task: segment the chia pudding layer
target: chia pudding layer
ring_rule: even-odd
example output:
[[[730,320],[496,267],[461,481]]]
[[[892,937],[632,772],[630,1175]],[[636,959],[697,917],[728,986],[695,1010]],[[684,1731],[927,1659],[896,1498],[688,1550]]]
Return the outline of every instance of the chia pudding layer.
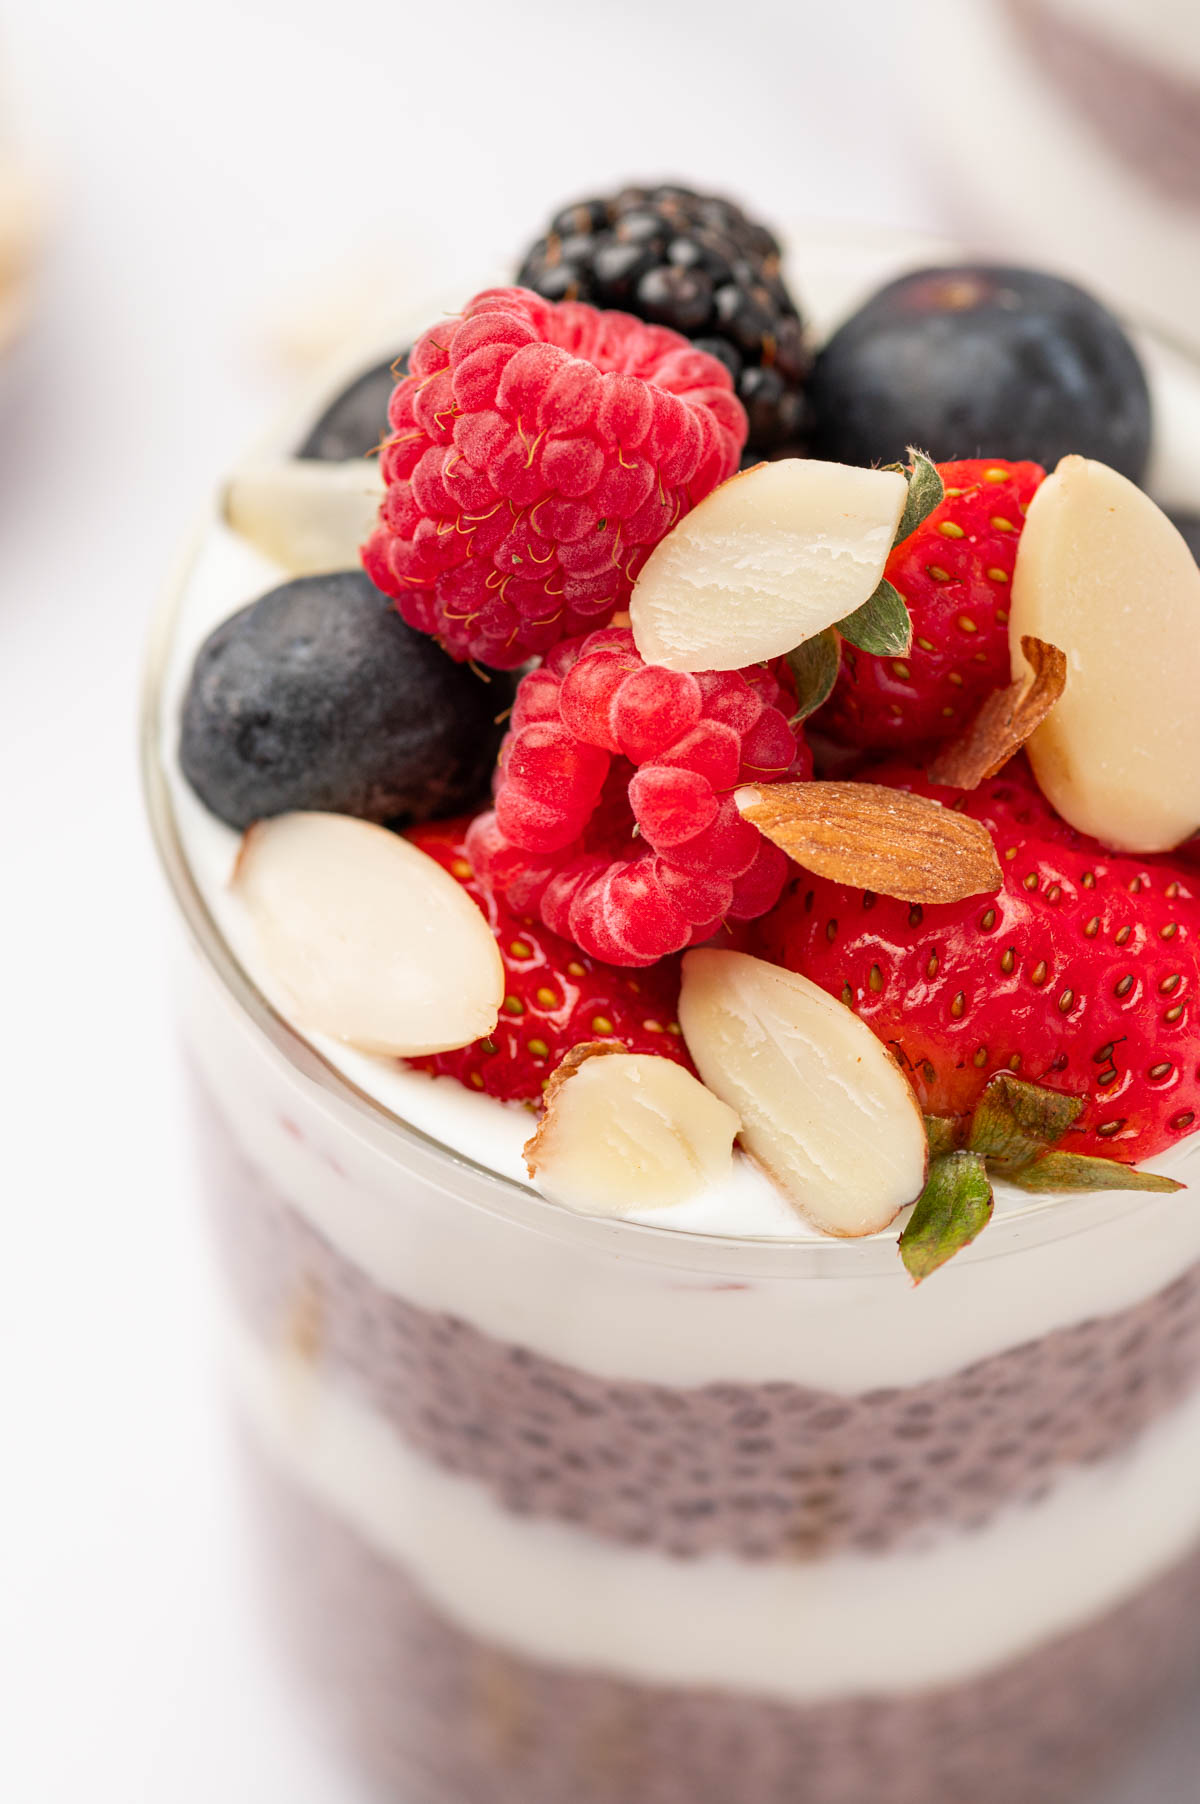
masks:
[[[322,1715],[386,1798],[423,1804],[731,1804],[986,1804],[1057,1804],[1077,1796],[1176,1688],[1194,1680],[1200,1651],[1200,1554],[1194,1554],[1111,1611],[999,1668],[935,1689],[855,1696],[807,1707],[713,1689],[683,1689],[632,1683],[605,1672],[534,1662],[464,1631],[430,1606],[416,1582],[290,1481],[247,1439],[267,1584],[295,1663],[315,1692]]]
[[[981,1529],[998,1511],[1047,1496],[1061,1471],[1113,1457],[1189,1392],[1200,1368],[1200,1264],[1133,1307],[1078,1322],[936,1380],[852,1396],[786,1382],[678,1387],[607,1380],[489,1335],[462,1318],[426,1309],[382,1288],[307,1221],[245,1156],[211,1107],[205,1109],[202,1141],[218,1242],[235,1305],[255,1339],[269,1347],[290,1344],[335,1385],[346,1385],[412,1447],[447,1471],[480,1481],[506,1510],[572,1523],[596,1535],[685,1558],[721,1549],[745,1559],[811,1559],[846,1548],[875,1551],[928,1543],[947,1531]]]

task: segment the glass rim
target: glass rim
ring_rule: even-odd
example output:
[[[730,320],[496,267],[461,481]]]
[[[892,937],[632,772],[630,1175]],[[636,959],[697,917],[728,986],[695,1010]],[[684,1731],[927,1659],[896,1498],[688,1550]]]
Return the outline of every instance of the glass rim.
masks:
[[[547,1199],[530,1186],[499,1173],[418,1127],[359,1086],[286,1019],[263,993],[230,946],[214,918],[193,873],[180,832],[163,758],[165,684],[178,616],[196,562],[210,531],[220,524],[216,490],[188,536],[151,617],[142,672],[139,729],[139,759],[143,799],[158,860],[189,937],[229,1000],[297,1077],[320,1090],[323,1100],[375,1139],[381,1134],[388,1155],[405,1154],[459,1201],[486,1209],[556,1239],[589,1240],[615,1254],[650,1262],[758,1276],[896,1277],[909,1282],[896,1250],[897,1226],[856,1239],[810,1233],[793,1237],[724,1234],[579,1214]],[[955,1258],[955,1267],[1014,1254],[1033,1244],[1069,1237],[1163,1200],[1151,1194],[1125,1191],[1032,1197],[1000,1208],[980,1238]],[[361,345],[356,358],[344,349],[286,410],[255,449],[283,452],[294,432],[383,341],[378,335]],[[1159,331],[1140,326],[1138,330],[1179,352],[1184,348]]]

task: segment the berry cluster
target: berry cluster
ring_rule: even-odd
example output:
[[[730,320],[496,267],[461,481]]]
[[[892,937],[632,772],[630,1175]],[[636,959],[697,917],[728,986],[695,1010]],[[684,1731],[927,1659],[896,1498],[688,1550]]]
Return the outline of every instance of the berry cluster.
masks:
[[[415,827],[408,836],[458,881],[485,915],[495,937],[505,970],[506,991],[499,1019],[491,1034],[462,1048],[411,1061],[434,1075],[452,1076],[467,1087],[507,1101],[538,1102],[551,1075],[565,1054],[581,1042],[608,1041],[632,1053],[660,1055],[690,1067],[677,1019],[680,972],[679,959],[663,959],[650,970],[634,972],[598,962],[527,915],[518,916],[475,874],[466,842],[468,822],[460,819]]]
[[[407,622],[437,638],[454,657],[514,669],[565,636],[604,624],[627,599],[649,551],[687,510],[736,470],[747,427],[726,366],[666,329],[578,304],[554,305],[522,289],[497,289],[475,296],[461,315],[422,334],[389,406],[391,434],[380,464],[387,488],[378,523],[363,549],[363,564],[377,586],[395,598]]]
[[[517,280],[552,300],[581,300],[599,307],[618,308],[679,332],[727,364],[750,423],[748,451],[755,457],[801,446],[808,424],[804,385],[809,363],[799,312],[782,279],[780,245],[772,233],[729,200],[674,185],[628,187],[611,197],[586,198],[561,210],[525,256]]]
[[[637,654],[630,630],[613,627],[560,644],[519,685],[510,734],[502,750],[495,811],[476,822],[469,844],[477,867],[519,912],[532,912],[593,956],[621,965],[646,964],[710,937],[726,921],[750,920],[773,906],[786,874],[786,858],[741,817],[731,794],[738,784],[807,777],[812,771],[807,746],[780,706],[786,695],[775,675],[765,668],[693,675],[646,665]]]

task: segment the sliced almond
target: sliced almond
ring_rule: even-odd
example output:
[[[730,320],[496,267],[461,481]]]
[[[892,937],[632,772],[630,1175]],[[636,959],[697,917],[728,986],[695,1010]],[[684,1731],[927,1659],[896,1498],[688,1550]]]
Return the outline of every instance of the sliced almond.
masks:
[[[804,977],[740,952],[700,949],[685,954],[679,1014],[688,1048],[705,1084],[740,1114],[742,1144],[815,1225],[838,1236],[863,1236],[883,1229],[924,1190],[928,1161],[927,1139],[920,1111],[907,1079],[881,1041],[847,1008]]]
[[[932,782],[966,790],[974,789],[980,782],[996,774],[1011,757],[1023,747],[1064,693],[1068,667],[1064,653],[1056,646],[1025,634],[1020,641],[1027,668],[1007,687],[993,692],[984,702],[971,725],[961,737],[944,747],[927,771]]]
[[[497,945],[484,916],[460,885],[436,862],[399,835],[367,822],[344,815],[298,812],[257,823],[244,835],[231,885],[249,911],[263,960],[289,1001],[298,1023],[371,1053],[414,1056],[462,1047],[493,1030],[504,995],[505,976]]]
[[[1003,878],[993,842],[986,826],[931,799],[871,783],[830,781],[741,787],[734,799],[742,815],[799,865],[833,881],[914,902],[947,903],[998,890]]]
[[[859,608],[877,588],[908,496],[907,480],[899,473],[810,460],[786,459],[758,465],[725,483],[696,506],[655,548],[634,585],[630,611],[637,650],[646,661],[681,671],[732,670],[784,654]]]
[[[677,1062],[657,1056],[628,1054],[605,1042],[577,1045],[560,1063],[546,1092],[546,1114],[523,1150],[530,1175],[547,1196],[580,1213],[615,1217],[679,1203],[729,1176],[738,1116]]]
[[[1200,823],[1200,571],[1183,538],[1159,508],[1131,482],[1101,463],[1069,455],[1038,489],[1029,507],[1014,570],[1010,627],[1014,677],[1027,668],[1021,641],[1029,635],[1063,647],[1070,676],[1062,698],[1030,738],[1028,752],[1040,786],[1053,806],[1071,824],[1116,849],[1140,852],[1167,850],[1190,836]]]
[[[374,524],[384,486],[376,460],[353,460],[342,463],[294,459],[244,468],[229,479],[223,495],[223,511],[226,524],[268,558],[295,576],[359,567],[359,549]]]

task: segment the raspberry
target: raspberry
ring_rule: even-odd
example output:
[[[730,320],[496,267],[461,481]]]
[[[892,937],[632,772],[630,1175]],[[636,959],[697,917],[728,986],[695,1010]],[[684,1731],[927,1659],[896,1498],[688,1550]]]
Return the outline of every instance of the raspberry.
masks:
[[[392,435],[380,456],[386,491],[377,524],[362,550],[364,567],[410,624],[435,636],[454,657],[512,669],[566,637],[602,625],[627,599],[649,551],[690,507],[735,472],[747,425],[726,366],[669,330],[577,303],[554,305],[522,289],[496,289],[475,296],[460,317],[430,329],[418,341],[388,409]]]
[[[476,866],[517,911],[529,911],[591,955],[617,965],[645,965],[710,937],[725,922],[752,919],[774,905],[786,874],[785,857],[741,817],[730,793],[741,783],[805,778],[812,772],[809,750],[780,707],[790,699],[772,670],[688,674],[644,664],[628,629],[610,627],[556,646],[542,666],[521,680],[501,758],[495,810],[474,822],[468,845]]]
[[[498,1023],[489,1036],[461,1049],[410,1061],[416,1067],[440,1076],[451,1076],[468,1087],[507,1101],[540,1102],[548,1079],[564,1055],[580,1043],[599,1040],[616,1042],[631,1052],[663,1056],[692,1068],[676,1021],[681,969],[677,959],[663,960],[651,970],[632,974],[583,956],[575,946],[527,918],[516,915],[477,876],[466,850],[468,820],[460,819],[415,827],[408,836],[457,880],[485,913],[496,939],[506,971],[506,995]]]

